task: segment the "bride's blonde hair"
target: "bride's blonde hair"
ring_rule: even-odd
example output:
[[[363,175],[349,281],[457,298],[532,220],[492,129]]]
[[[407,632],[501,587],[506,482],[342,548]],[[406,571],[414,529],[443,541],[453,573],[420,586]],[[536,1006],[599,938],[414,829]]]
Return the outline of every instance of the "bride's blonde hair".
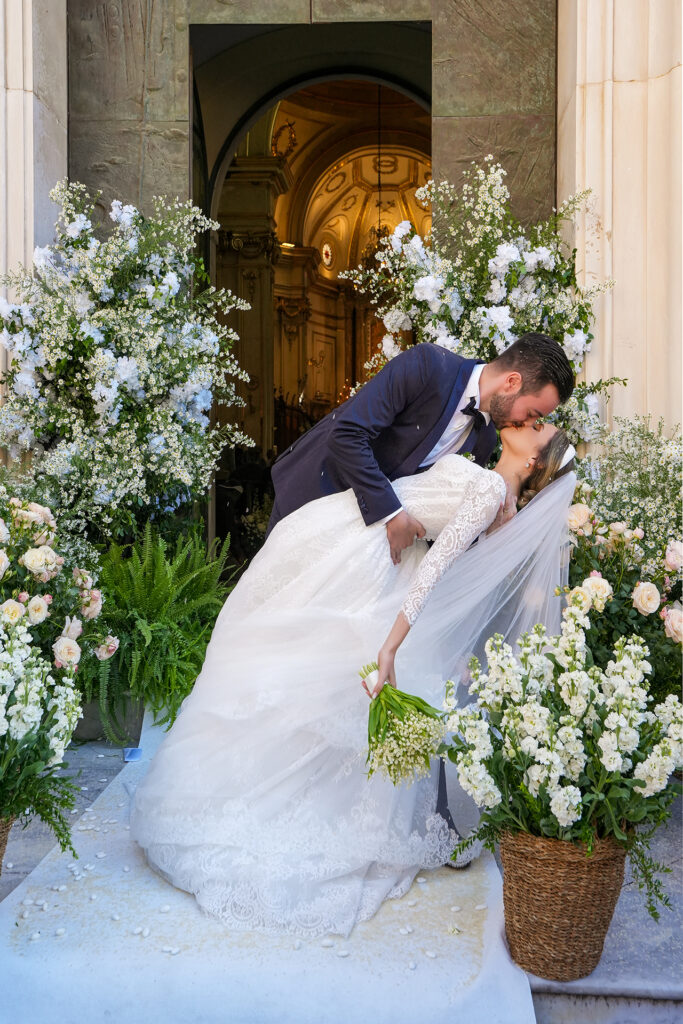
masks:
[[[540,451],[536,457],[533,468],[524,483],[518,503],[520,509],[527,505],[536,495],[553,481],[574,469],[574,457],[562,466],[562,461],[571,443],[566,433],[559,429]]]

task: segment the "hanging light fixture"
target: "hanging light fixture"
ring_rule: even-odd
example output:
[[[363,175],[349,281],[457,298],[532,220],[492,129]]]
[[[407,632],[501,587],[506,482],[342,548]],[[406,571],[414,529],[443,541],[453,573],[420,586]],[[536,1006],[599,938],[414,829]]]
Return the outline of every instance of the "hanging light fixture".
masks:
[[[363,250],[360,262],[366,269],[371,270],[376,269],[376,255],[383,239],[389,236],[390,232],[388,227],[382,225],[382,110],[381,102],[382,98],[381,91],[382,87],[378,83],[377,90],[377,101],[376,116],[377,138],[376,166],[377,178],[377,197],[376,201],[377,213],[377,225],[370,226],[368,243]]]

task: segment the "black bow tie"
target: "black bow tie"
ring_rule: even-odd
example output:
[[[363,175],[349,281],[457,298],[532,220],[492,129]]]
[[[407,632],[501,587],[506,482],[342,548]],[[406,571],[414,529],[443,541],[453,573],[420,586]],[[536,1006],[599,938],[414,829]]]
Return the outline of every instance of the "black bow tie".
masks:
[[[487,425],[485,416],[475,405],[475,397],[472,396],[466,406],[461,411],[473,418],[473,426],[476,431],[481,430]]]

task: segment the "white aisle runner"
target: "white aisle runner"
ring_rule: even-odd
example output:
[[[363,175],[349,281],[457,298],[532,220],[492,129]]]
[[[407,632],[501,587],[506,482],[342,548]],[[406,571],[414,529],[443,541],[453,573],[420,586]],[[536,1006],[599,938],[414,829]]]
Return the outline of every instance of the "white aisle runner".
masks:
[[[411,1024],[432,1019],[469,1024],[526,1024],[536,1021],[527,977],[510,959],[503,940],[502,883],[494,858],[486,852],[464,872],[446,868],[424,873],[402,900],[386,902],[373,920],[360,924],[346,940],[336,937],[301,942],[291,937],[242,932],[230,934],[221,923],[203,915],[192,896],[172,887],[151,871],[127,829],[130,798],[163,735],[146,717],[142,736],[143,760],[128,764],[72,828],[78,861],[54,848],[0,906],[0,1020],[35,1024],[99,1024],[103,1022],[194,1024],[347,1024],[368,1020],[373,1024]]]

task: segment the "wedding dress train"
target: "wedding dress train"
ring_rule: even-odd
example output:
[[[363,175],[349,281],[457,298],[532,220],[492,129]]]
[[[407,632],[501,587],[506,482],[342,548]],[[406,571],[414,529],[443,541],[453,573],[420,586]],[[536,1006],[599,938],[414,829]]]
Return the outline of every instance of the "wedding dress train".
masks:
[[[380,776],[365,776],[368,703],[357,670],[375,655],[401,606],[413,627],[396,658],[398,685],[439,705],[446,676],[462,671],[464,655],[476,649],[483,629],[553,618],[556,600],[538,585],[547,578],[559,583],[559,533],[548,528],[558,502],[547,503],[548,516],[523,514],[463,555],[494,517],[505,491],[501,477],[459,456],[449,454],[425,472],[393,483],[402,504],[425,525],[426,537],[404,552],[399,566],[391,563],[384,525],[365,526],[352,490],[312,501],[279,522],[227,600],[217,620],[200,675],[135,794],[129,827],[152,867],[175,886],[194,894],[200,906],[232,929],[270,929],[308,936],[330,933],[348,935],[356,922],[371,917],[385,899],[405,893],[419,869],[445,863],[454,841],[442,817],[436,813],[436,771],[430,778],[396,788]],[[495,539],[509,531],[510,544]],[[567,507],[567,487],[559,501]],[[552,557],[538,557],[547,546]]]

